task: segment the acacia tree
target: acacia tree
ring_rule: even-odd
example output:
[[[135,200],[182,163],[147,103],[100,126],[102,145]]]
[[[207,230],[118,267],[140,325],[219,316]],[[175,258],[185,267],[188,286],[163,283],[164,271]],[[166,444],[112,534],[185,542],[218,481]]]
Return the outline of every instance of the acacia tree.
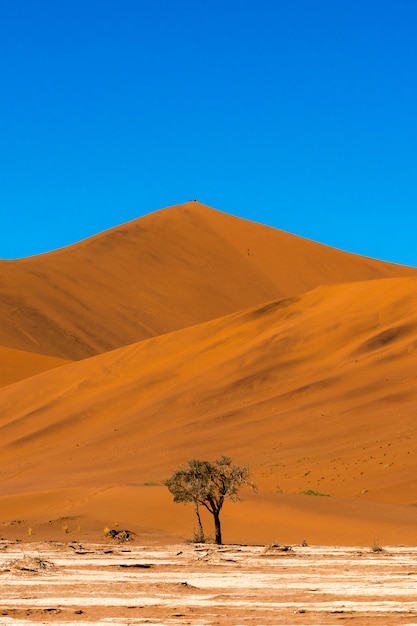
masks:
[[[200,505],[205,507],[214,517],[215,539],[217,544],[222,544],[220,513],[226,498],[237,501],[239,488],[243,485],[247,485],[255,489],[254,485],[250,480],[248,467],[241,467],[233,465],[230,457],[222,456],[213,463],[192,459],[186,468],[181,468],[175,471],[165,484],[174,497],[174,502],[193,503],[198,521],[200,541],[204,541],[204,532],[199,512]]]

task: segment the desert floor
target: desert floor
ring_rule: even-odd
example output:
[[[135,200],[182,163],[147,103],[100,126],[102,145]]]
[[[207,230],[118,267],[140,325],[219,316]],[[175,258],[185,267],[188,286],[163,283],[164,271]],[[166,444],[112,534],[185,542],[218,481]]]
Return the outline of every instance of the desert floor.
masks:
[[[417,624],[417,551],[409,547],[383,547],[375,545],[368,548],[276,545],[265,546],[181,544],[171,545],[140,545],[136,542],[114,543],[109,539],[106,544],[1,542],[0,547],[0,625],[5,626],[27,626],[31,624],[186,624],[195,626],[212,624],[237,625],[335,625],[344,623],[366,625]]]

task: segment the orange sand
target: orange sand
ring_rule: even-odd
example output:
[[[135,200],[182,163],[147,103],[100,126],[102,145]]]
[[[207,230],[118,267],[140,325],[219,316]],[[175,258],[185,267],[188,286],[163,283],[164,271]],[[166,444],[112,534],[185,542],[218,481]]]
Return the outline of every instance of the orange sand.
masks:
[[[39,373],[62,365],[68,363],[68,360],[45,356],[37,354],[0,346],[0,387],[5,386],[32,376]]]
[[[4,362],[11,362],[9,380],[5,366],[0,393],[2,535],[13,538],[31,528],[36,539],[62,533],[61,518],[69,518],[70,534],[101,536],[103,526],[127,526],[151,541],[175,540],[193,535],[193,509],[175,504],[161,483],[174,469],[192,457],[213,459],[224,453],[249,466],[260,493],[242,492],[243,503],[224,505],[224,541],[267,543],[275,541],[369,545],[376,537],[383,543],[417,543],[417,439],[415,430],[417,318],[417,270],[355,256],[220,213],[194,202],[156,213],[60,251],[20,261],[0,263],[2,294],[0,337]],[[329,496],[299,495],[309,489]],[[19,376],[15,365],[17,353],[22,361]],[[78,360],[60,364],[57,358]]]

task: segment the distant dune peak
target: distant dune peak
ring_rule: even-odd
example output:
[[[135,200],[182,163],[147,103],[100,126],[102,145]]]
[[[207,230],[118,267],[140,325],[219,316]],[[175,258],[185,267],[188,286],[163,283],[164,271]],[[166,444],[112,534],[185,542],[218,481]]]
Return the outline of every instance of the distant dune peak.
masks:
[[[154,336],[180,329],[279,298],[297,296],[318,286],[391,277],[417,275],[417,269],[403,267],[350,254],[253,222],[218,211],[197,201],[191,201],[154,212],[58,251],[18,261],[0,262],[0,345],[65,359],[80,359]]]

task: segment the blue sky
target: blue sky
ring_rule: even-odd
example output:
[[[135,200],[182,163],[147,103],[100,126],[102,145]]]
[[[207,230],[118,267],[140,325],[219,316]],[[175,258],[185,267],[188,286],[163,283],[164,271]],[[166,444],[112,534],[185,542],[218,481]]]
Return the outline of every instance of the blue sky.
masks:
[[[0,0],[0,258],[18,258],[61,247],[158,209],[194,198],[218,209],[359,254],[417,266],[417,3],[413,0],[209,0]]]

